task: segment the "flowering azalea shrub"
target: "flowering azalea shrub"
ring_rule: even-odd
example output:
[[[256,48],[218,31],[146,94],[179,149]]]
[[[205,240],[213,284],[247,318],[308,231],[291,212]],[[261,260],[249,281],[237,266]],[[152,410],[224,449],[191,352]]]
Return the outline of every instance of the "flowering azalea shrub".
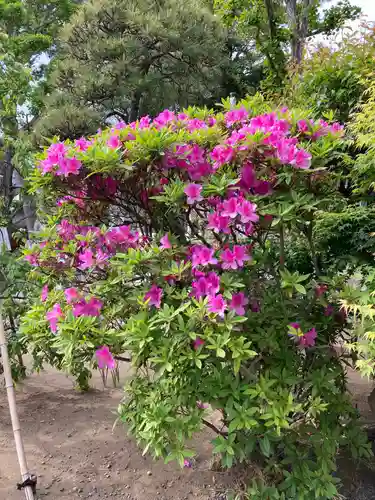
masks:
[[[33,191],[39,193],[46,217],[43,232],[25,255],[32,268],[29,276],[43,284],[41,297],[24,318],[22,328],[38,361],[47,361],[76,375],[80,385],[86,387],[92,366],[113,370],[122,353],[129,352],[135,370],[118,413],[147,453],[190,467],[194,453],[186,442],[206,424],[216,433],[212,449],[226,467],[252,458],[264,466],[266,479],[278,487],[277,498],[313,499],[335,497],[338,479],[332,475],[338,450],[348,446],[358,455],[370,454],[366,440],[357,425],[357,414],[346,391],[345,369],[334,347],[344,333],[347,319],[340,309],[339,294],[344,284],[341,276],[325,276],[315,255],[313,233],[315,215],[339,196],[335,174],[329,169],[344,132],[339,124],[310,120],[304,113],[283,109],[271,111],[264,102],[248,100],[231,110],[226,102],[222,114],[191,108],[179,114],[166,110],[154,119],[145,117],[131,124],[121,123],[90,138],[53,144],[39,157],[31,179]],[[295,237],[305,236],[315,272],[305,276],[288,269],[288,259]],[[221,418],[220,426],[209,421],[213,409]]]

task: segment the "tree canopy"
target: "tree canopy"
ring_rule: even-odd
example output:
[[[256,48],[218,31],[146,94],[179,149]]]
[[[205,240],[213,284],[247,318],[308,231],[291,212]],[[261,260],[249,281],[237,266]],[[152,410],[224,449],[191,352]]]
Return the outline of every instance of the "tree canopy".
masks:
[[[225,31],[218,19],[198,2],[191,0],[182,3],[171,0],[154,1],[150,0],[92,0],[83,6],[65,27],[61,39],[61,51],[55,72],[52,77],[54,89],[49,101],[49,108],[44,119],[39,125],[39,131],[43,134],[51,130],[63,137],[82,134],[82,127],[97,124],[112,112],[130,121],[137,118],[140,113],[154,113],[166,107],[180,108],[187,105],[213,102],[222,95],[223,71],[228,62],[225,51]],[[88,114],[90,123],[85,123]]]

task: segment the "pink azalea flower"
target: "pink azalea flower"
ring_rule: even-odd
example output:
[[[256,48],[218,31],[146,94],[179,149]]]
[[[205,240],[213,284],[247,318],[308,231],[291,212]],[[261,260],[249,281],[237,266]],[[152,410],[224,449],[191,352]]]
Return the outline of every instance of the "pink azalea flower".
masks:
[[[157,285],[153,284],[149,291],[145,294],[144,299],[146,301],[148,301],[148,305],[151,306],[155,306],[156,308],[160,308],[161,306],[161,300],[163,295],[163,291],[162,288],[157,287]]]
[[[192,248],[192,267],[195,268],[200,265],[205,266],[211,264],[217,264],[217,260],[214,256],[214,249],[209,248],[204,246],[197,245]]]
[[[240,293],[233,294],[232,297],[231,301],[229,305],[229,308],[235,311],[237,315],[241,315],[241,316],[245,314],[245,310],[244,306],[248,304],[248,300],[245,296],[243,292],[238,292]]]
[[[310,129],[308,122],[305,120],[300,120],[297,122],[298,130],[304,133],[308,132]]]
[[[188,173],[191,179],[194,180],[199,180],[203,177],[206,177],[212,173],[212,166],[207,162],[200,162],[188,166]]]
[[[209,294],[210,286],[206,278],[205,277],[201,277],[197,280],[192,282],[192,289],[193,287],[192,294],[198,299],[206,296]]]
[[[80,137],[82,138],[75,140],[75,145],[79,151],[86,151],[91,144],[91,141],[86,140],[84,137]]]
[[[297,322],[292,322],[291,324],[290,322],[290,327],[294,328],[295,330],[299,330],[300,328],[300,324]]]
[[[149,128],[150,126],[151,120],[149,116],[143,116],[139,121],[139,127],[140,129]]]
[[[208,223],[207,228],[211,229],[217,232],[222,232],[226,234],[230,234],[229,221],[230,223],[230,218],[225,216],[220,215],[218,212],[214,212],[207,215]]]
[[[88,302],[84,299],[79,302],[74,304],[73,309],[73,314],[75,317],[86,316],[91,316],[96,317],[100,316],[100,312],[104,304],[98,299],[93,297]]]
[[[155,125],[164,126],[173,121],[177,118],[176,117],[175,113],[167,109],[162,112],[155,118],[154,123]]]
[[[78,175],[80,169],[82,164],[77,158],[73,157],[74,158],[62,158],[59,163],[59,167],[57,171],[56,172],[57,175],[66,177],[70,175],[70,174],[74,175]]]
[[[189,118],[187,114],[185,113],[179,113],[177,116],[178,119],[182,121],[187,120]]]
[[[241,173],[241,177],[239,185],[245,190],[249,190],[255,186],[256,182],[256,178],[255,173],[253,167],[250,163],[248,163],[242,168]]]
[[[207,126],[205,122],[199,119],[195,118],[188,120],[186,127],[189,132],[191,132],[198,129],[207,128]]]
[[[234,245],[233,249],[233,253],[237,262],[238,266],[239,267],[243,267],[245,261],[247,261],[252,260],[250,256],[247,252],[247,248],[246,246]]]
[[[57,327],[58,319],[64,316],[60,305],[58,303],[53,306],[52,310],[47,312],[46,314],[46,318],[50,325],[50,328],[53,333],[57,333]]]
[[[239,205],[238,210],[241,220],[242,223],[255,222],[259,221],[259,217],[256,213],[256,208],[257,208],[256,204],[249,202],[251,201],[243,200],[241,204]]]
[[[54,167],[55,164],[49,159],[48,158],[43,160],[41,160],[38,165],[38,166],[41,170],[43,175],[45,175],[45,174],[53,171]]]
[[[192,183],[185,187],[184,192],[187,196],[187,203],[190,205],[203,200],[203,197],[201,196],[202,186],[198,184],[194,184]]]
[[[220,285],[220,279],[218,275],[214,272],[210,272],[207,277],[203,276],[198,278],[198,280],[194,281],[192,284],[193,291],[193,295],[198,299],[202,297],[215,295],[219,291]]]
[[[197,350],[205,344],[205,341],[199,337],[198,337],[194,340],[193,345],[194,349]]]
[[[296,168],[307,169],[310,167],[311,163],[312,155],[306,151],[302,149],[297,149],[295,153],[294,159],[292,160],[291,164],[295,166]]]
[[[80,264],[78,267],[83,270],[87,269],[94,266],[94,261],[93,252],[89,249],[79,254],[79,258]]]
[[[231,198],[224,200],[223,204],[222,205],[222,215],[225,216],[232,218],[236,218],[238,211],[239,206],[238,201],[235,197],[231,197]]]
[[[225,269],[234,269],[234,270],[238,268],[238,265],[233,252],[228,248],[221,252],[220,257],[220,258],[222,262],[222,268]]]
[[[116,149],[121,147],[122,143],[118,136],[116,135],[112,135],[107,141],[107,145],[112,149]]]
[[[115,360],[108,346],[103,346],[96,350],[95,354],[97,359],[98,367],[99,369],[103,369],[107,368],[110,369],[114,369],[116,365]]]
[[[215,125],[216,123],[216,118],[212,116],[209,116],[207,119],[207,123],[209,127],[211,127]]]
[[[226,303],[221,294],[217,294],[219,295],[209,297],[208,304],[208,311],[214,313],[219,314],[217,315],[224,318],[224,314],[227,307]]]
[[[64,292],[67,303],[70,304],[81,299],[80,295],[77,289],[73,287],[69,288],[66,288]]]
[[[232,110],[230,111],[225,114],[225,122],[227,127],[231,127],[233,125],[238,122],[242,122],[247,120],[249,115],[245,108],[241,107],[243,108]]]
[[[34,266],[38,266],[38,259],[36,255],[34,254],[29,254],[24,256],[24,259],[29,262],[30,265]]]
[[[161,245],[160,246],[161,249],[168,249],[172,248],[172,246],[169,240],[169,236],[167,232],[160,240]]]
[[[298,337],[300,347],[312,347],[315,345],[316,341],[317,333],[315,328],[313,328],[307,332],[302,336]]]
[[[44,302],[47,300],[48,296],[48,285],[44,285],[46,286],[43,286],[41,294],[41,301]]]
[[[215,294],[219,291],[220,287],[220,277],[214,272],[212,271],[208,273],[207,277],[207,281],[209,285],[209,293],[211,294]]]
[[[66,154],[67,150],[67,149],[64,143],[63,142],[59,142],[57,143],[51,144],[49,148],[47,150],[48,153],[64,156]]]
[[[227,163],[230,163],[234,156],[234,152],[233,148],[229,145],[217,145],[213,150],[211,153],[211,157],[214,162],[214,166],[217,168]]]
[[[108,265],[108,261],[110,257],[110,255],[106,252],[100,249],[97,251],[96,258],[96,264],[99,268],[104,269],[105,266]]]

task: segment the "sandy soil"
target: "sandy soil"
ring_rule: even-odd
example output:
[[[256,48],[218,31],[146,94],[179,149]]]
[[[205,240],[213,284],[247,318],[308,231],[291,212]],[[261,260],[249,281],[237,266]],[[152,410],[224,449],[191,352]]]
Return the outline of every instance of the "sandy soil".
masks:
[[[229,474],[210,470],[210,458],[209,431],[194,442],[199,455],[193,468],[181,470],[172,464],[167,466],[160,462],[154,462],[148,457],[143,457],[135,442],[127,436],[121,424],[112,429],[115,418],[113,412],[122,396],[122,389],[109,389],[103,390],[99,376],[95,375],[93,382],[94,389],[86,394],[76,393],[71,380],[63,374],[50,369],[39,374],[33,374],[17,387],[18,408],[30,470],[38,475],[38,498],[50,500],[100,499],[113,498],[135,500],[217,500],[226,498],[225,491],[235,483],[235,478]],[[18,464],[15,452],[5,390],[0,387],[0,500],[19,500],[24,498],[24,494],[16,490],[16,484],[19,480]],[[346,479],[346,498],[353,500],[375,499],[375,469],[357,469],[347,461],[342,463],[342,474]],[[366,420],[371,421],[372,417],[367,404],[367,398],[372,386],[355,374],[350,374],[352,392]],[[121,379],[127,378],[124,372]]]

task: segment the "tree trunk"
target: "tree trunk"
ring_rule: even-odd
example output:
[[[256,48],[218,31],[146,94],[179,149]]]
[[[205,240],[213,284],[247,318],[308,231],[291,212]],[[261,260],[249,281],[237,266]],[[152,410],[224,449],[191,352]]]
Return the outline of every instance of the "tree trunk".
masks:
[[[308,31],[308,21],[309,11],[312,4],[312,0],[302,0],[301,9],[298,9],[297,0],[285,0],[286,9],[288,20],[289,28],[291,32],[291,46],[292,60],[297,66],[302,62],[303,52]]]

